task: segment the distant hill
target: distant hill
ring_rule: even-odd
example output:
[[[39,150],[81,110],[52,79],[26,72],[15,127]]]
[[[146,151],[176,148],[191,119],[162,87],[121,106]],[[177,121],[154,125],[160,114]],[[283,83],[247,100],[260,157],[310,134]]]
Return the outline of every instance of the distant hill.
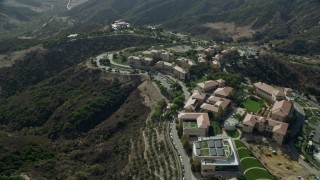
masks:
[[[68,12],[66,6],[67,2],[62,0],[45,1],[35,0],[26,1],[20,0],[0,0],[0,36],[13,31],[17,36],[25,33],[43,37],[56,34],[64,30],[64,32],[71,32],[76,30],[89,31],[96,30],[118,19],[123,19],[135,25],[160,25],[165,28],[176,31],[183,32],[193,35],[197,35],[216,40],[229,40],[232,38],[238,40],[245,40],[249,39],[260,40],[262,37],[267,39],[292,38],[313,39],[315,34],[320,34],[319,22],[320,16],[320,0],[207,0],[89,0],[75,7]],[[42,28],[42,25],[50,20],[54,15],[58,15],[51,24],[49,28]],[[35,32],[38,28],[42,32]]]
[[[55,14],[62,12],[66,10],[66,2],[63,0],[4,0],[0,0],[0,37],[2,36],[6,37],[10,36],[19,35],[24,32],[33,31],[39,28]]]
[[[271,38],[278,38],[287,37],[291,35],[299,35],[308,31],[314,31],[319,32],[320,6],[320,0],[314,0],[241,0],[168,0],[92,0],[70,10],[67,14],[80,23],[92,22],[99,23],[107,23],[122,18],[134,24],[142,25],[151,24],[161,24],[163,27],[196,35],[206,35],[210,37],[217,33],[227,36],[231,36],[238,39],[241,36],[248,37],[252,37],[253,32],[258,31]]]

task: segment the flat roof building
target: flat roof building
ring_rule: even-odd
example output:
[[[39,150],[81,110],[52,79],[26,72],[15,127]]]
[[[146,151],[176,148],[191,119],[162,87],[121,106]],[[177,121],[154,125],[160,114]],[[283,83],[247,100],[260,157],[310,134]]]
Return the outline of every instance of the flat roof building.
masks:
[[[237,155],[235,146],[234,142],[231,137],[225,136],[216,136],[212,137],[202,137],[198,138],[198,140],[193,143],[193,161],[199,161],[201,165],[201,173],[209,174],[211,173],[213,174],[219,171],[239,171],[239,160]]]

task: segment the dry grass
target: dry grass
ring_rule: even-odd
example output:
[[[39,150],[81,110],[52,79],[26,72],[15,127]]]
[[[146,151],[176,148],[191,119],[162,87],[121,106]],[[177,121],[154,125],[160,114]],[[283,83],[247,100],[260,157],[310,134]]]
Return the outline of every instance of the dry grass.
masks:
[[[219,23],[207,23],[202,26],[218,30],[223,34],[227,34],[231,36],[235,40],[239,39],[241,37],[245,37],[252,38],[253,34],[253,30],[251,29],[251,25],[238,27],[233,23],[217,22]]]

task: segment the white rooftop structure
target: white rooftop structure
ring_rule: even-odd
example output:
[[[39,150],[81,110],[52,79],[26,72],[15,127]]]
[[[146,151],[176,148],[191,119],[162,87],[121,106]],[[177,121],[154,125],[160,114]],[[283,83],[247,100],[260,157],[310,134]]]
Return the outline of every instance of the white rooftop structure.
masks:
[[[235,146],[233,141],[231,137],[225,136],[216,136],[212,137],[199,137],[198,140],[193,143],[193,149],[194,157],[202,159],[201,160],[201,165],[226,166],[239,166],[239,162]]]

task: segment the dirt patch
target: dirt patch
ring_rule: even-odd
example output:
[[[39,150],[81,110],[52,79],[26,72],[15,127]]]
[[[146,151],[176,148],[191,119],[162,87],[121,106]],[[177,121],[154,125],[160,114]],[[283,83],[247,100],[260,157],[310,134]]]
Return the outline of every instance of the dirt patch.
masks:
[[[242,37],[252,38],[253,36],[253,34],[252,25],[238,27],[233,23],[217,22],[219,23],[206,23],[202,26],[206,27],[221,31],[220,32],[220,33],[229,35],[230,36],[235,40],[236,40]]]
[[[251,150],[252,149],[256,154],[260,154],[258,158],[262,160],[266,165],[271,173],[276,176],[280,179],[292,180],[297,179],[298,176],[302,176],[306,179],[314,179],[314,176],[312,174],[308,173],[308,170],[297,161],[293,158],[290,152],[286,146],[280,146],[275,143],[271,142],[267,142],[269,143],[260,143],[262,144],[250,143]]]
[[[1,54],[0,55],[0,68],[5,67],[10,67],[18,60],[23,59],[26,55],[27,54],[31,52],[36,51],[44,50],[42,46],[43,45],[38,45],[25,50],[17,51],[7,55]]]
[[[152,108],[154,108],[159,101],[164,98],[158,91],[155,86],[152,82],[147,80],[147,81],[144,82],[138,87],[141,92],[140,94],[144,99],[144,104],[149,107]]]

